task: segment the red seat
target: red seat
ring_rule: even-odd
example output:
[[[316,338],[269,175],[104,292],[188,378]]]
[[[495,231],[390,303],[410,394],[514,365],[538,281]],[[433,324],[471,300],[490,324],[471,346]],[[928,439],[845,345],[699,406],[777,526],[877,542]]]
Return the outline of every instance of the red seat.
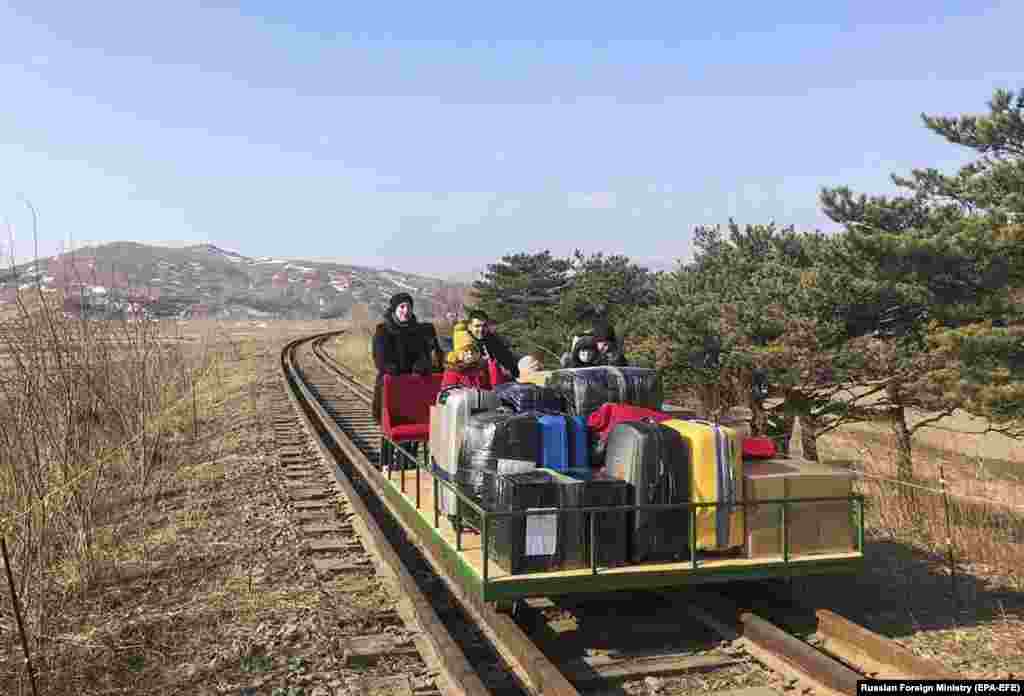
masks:
[[[395,442],[428,440],[430,406],[435,403],[443,376],[440,372],[428,376],[412,375],[391,376],[385,374],[382,386],[381,429],[384,436]]]
[[[391,430],[391,439],[397,441],[420,440],[429,440],[429,424],[424,424],[416,423],[414,424],[408,424],[393,426]]]

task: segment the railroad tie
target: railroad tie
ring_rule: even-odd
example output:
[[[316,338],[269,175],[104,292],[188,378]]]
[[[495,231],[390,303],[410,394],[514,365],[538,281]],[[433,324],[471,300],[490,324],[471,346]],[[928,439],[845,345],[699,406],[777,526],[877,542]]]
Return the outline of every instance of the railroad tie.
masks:
[[[309,540],[306,542],[311,552],[337,552],[350,551],[363,552],[364,550],[360,542],[336,537],[328,537]]]
[[[372,574],[374,571],[373,565],[368,558],[348,559],[343,560],[334,558],[313,558],[312,561],[314,568],[318,573],[324,575],[357,573],[355,574]]]
[[[335,533],[353,533],[353,528],[350,524],[333,522],[331,523],[316,523],[301,525],[300,530],[304,533],[310,535],[328,534]]]
[[[375,678],[365,677],[360,680],[360,685],[358,693],[371,694],[379,696],[413,696],[414,693],[408,675],[399,675],[401,676],[381,677]]]
[[[335,520],[335,514],[333,510],[325,508],[323,509],[317,509],[301,511],[296,516],[297,520],[306,523],[323,523],[327,521]]]
[[[334,495],[334,491],[328,488],[318,487],[314,488],[304,487],[293,488],[287,492],[294,501],[321,501],[326,498]]]
[[[289,479],[289,486],[304,480],[314,480],[323,478],[318,467],[293,467],[285,469],[284,474],[285,478]]]
[[[332,510],[335,504],[334,501],[321,498],[322,499],[306,500],[299,500],[291,504],[297,509],[301,511],[324,510]]]
[[[387,634],[376,634],[339,639],[346,666],[352,668],[373,666],[382,658],[390,658],[400,655],[417,655],[418,651],[411,640]],[[365,693],[379,693],[375,691]]]

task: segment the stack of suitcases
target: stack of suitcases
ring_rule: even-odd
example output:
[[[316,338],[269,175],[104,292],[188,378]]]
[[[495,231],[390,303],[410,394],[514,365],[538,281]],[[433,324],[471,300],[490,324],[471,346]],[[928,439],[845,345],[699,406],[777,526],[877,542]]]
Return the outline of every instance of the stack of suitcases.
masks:
[[[544,511],[526,516],[495,517],[491,526],[493,561],[506,572],[515,574],[591,567],[591,514],[598,541],[596,564],[605,568],[638,562],[689,559],[691,527],[695,522],[696,548],[701,551],[732,551],[749,545],[741,502],[745,493],[741,439],[737,429],[698,420],[684,420],[662,412],[663,391],[655,369],[596,367],[553,371],[532,383],[506,383],[489,392],[466,388],[444,392],[431,410],[430,448],[437,474],[487,511],[504,512]],[[575,507],[708,503],[693,514],[687,509],[590,513],[572,512]],[[446,490],[438,501],[442,513],[473,527],[473,516]]]

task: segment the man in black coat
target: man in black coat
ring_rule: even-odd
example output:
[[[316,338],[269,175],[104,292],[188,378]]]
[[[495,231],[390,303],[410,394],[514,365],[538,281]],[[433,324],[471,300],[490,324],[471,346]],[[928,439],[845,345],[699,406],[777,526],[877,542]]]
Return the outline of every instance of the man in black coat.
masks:
[[[519,369],[518,364],[520,357],[516,355],[496,332],[496,325],[483,310],[471,310],[468,314],[467,330],[473,340],[475,346],[485,359],[492,358],[514,379],[519,379]]]
[[[391,297],[384,321],[377,325],[373,341],[373,357],[377,371],[372,409],[375,420],[380,424],[383,377],[387,374],[395,376],[413,374],[429,375],[440,362],[441,350],[433,324],[419,322],[413,312],[413,299],[408,293],[402,292]]]

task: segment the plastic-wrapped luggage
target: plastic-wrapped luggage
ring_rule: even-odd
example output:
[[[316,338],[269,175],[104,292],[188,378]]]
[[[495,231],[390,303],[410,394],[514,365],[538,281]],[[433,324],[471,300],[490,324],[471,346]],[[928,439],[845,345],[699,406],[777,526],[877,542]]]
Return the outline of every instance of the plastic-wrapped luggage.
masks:
[[[691,490],[690,451],[686,441],[674,430],[657,423],[631,422],[618,424],[608,437],[605,472],[612,477],[624,480],[631,485],[632,493],[629,504],[680,504],[690,502]],[[666,511],[638,511],[630,514],[630,558],[636,562],[652,560],[678,560],[689,556],[689,511],[685,508]]]
[[[561,517],[564,521],[564,569],[587,568],[591,563],[591,517],[596,517],[597,563],[598,567],[612,567],[624,565],[628,558],[628,512],[609,512],[592,513],[566,513]],[[566,476],[572,480],[563,485],[562,508],[630,505],[631,488],[626,481],[610,476],[606,472],[587,468],[566,470]]]
[[[486,506],[490,503],[493,491],[492,481],[500,459],[539,462],[540,435],[536,414],[516,414],[503,409],[495,411],[488,411],[471,415],[466,424],[456,478],[465,492]]]
[[[508,407],[517,412],[538,411],[565,412],[565,406],[559,393],[549,388],[532,384],[523,384],[515,382],[506,382],[495,387],[495,391],[501,404]]]
[[[463,388],[457,388],[444,393],[445,401],[443,405],[436,406],[431,409],[431,425],[430,450],[443,477],[453,482],[458,480],[457,476],[462,448],[467,424],[471,416],[476,413],[497,409],[499,404],[497,397],[492,391]],[[439,504],[441,512],[448,515],[456,514],[456,497],[452,491],[443,487]],[[435,415],[439,418],[436,427],[434,422]]]
[[[540,432],[540,445],[538,466],[557,471],[563,471],[570,468],[589,468],[590,458],[589,432],[585,421],[582,417],[547,414],[538,414],[537,418]]]
[[[564,525],[560,522],[558,513],[552,512],[524,517],[494,517],[490,528],[493,532],[490,558],[501,568],[512,574],[539,572],[557,569],[563,557]],[[495,474],[495,491],[494,510],[499,511],[521,511],[537,508],[559,508],[562,484],[553,472],[540,470],[514,474]]]
[[[553,371],[547,380],[547,386],[559,392],[565,401],[568,412],[586,418],[606,403],[620,403],[660,410],[664,398],[660,377],[656,370],[647,368],[598,366],[594,367],[564,369]]]
[[[743,494],[742,486],[743,468],[739,438],[735,430],[705,421],[666,420],[663,425],[676,431],[688,442],[692,457],[692,484],[693,502],[720,502],[716,507],[701,507],[697,513],[697,549],[702,550],[722,550],[741,545],[743,541],[743,507],[735,504],[741,502]]]

